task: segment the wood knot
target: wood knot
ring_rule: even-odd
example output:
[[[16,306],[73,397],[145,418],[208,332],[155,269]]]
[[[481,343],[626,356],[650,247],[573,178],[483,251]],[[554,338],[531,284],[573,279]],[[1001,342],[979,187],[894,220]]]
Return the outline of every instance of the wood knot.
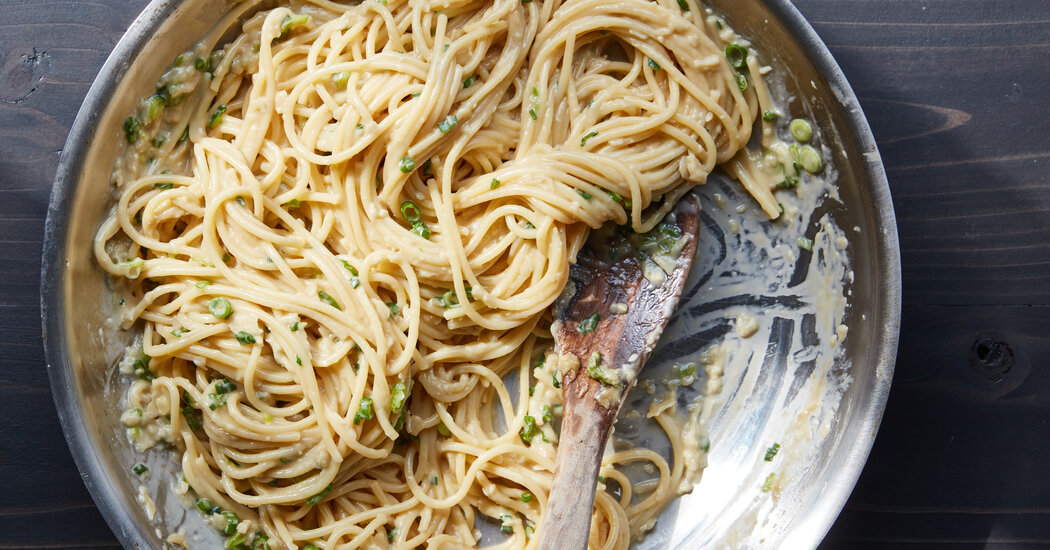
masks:
[[[989,381],[999,381],[1012,369],[1015,359],[1013,350],[1006,342],[994,335],[984,334],[977,337],[971,347],[969,357],[970,364],[977,369],[984,378]]]
[[[4,52],[0,51],[0,101],[8,103],[20,103],[28,99],[37,88],[51,67],[51,55],[44,51],[40,51],[35,47],[31,49],[15,50]]]

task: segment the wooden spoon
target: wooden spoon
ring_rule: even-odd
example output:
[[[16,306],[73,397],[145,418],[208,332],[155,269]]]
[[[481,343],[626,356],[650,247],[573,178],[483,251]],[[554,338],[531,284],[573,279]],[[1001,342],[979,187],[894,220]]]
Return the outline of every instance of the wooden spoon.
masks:
[[[677,304],[695,254],[699,224],[699,209],[696,196],[689,192],[657,228],[643,236],[611,227],[596,230],[571,269],[568,287],[556,307],[553,329],[561,374],[564,404],[555,474],[538,544],[539,550],[582,550],[587,548],[597,478],[608,437],[621,405]]]

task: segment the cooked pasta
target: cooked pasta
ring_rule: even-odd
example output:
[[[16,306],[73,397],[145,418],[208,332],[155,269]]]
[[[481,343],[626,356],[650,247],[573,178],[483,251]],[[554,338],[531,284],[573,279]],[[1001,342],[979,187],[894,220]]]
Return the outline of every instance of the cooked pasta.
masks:
[[[142,334],[121,367],[134,376],[124,417],[140,449],[165,441],[181,456],[183,488],[234,547],[309,548],[459,548],[477,545],[483,516],[498,528],[497,549],[534,546],[550,487],[557,435],[553,427],[560,399],[555,369],[544,360],[551,342],[549,312],[590,229],[612,222],[648,232],[680,196],[734,156],[748,190],[772,218],[779,213],[768,182],[753,175],[744,149],[762,112],[772,111],[756,60],[722,22],[691,0],[519,0],[365,1],[356,5],[312,0],[262,10],[252,2],[239,2],[217,31],[179,59],[123,126],[127,145],[115,171],[116,204],[94,240],[98,263],[124,285],[123,327]],[[636,449],[607,456],[602,475],[620,486],[619,495],[599,490],[591,533],[591,548],[624,548],[647,528],[669,501],[690,488],[700,466],[684,459],[683,419],[670,407],[657,416],[677,450],[671,463],[654,451]],[[651,487],[635,488],[617,466],[638,461],[652,463],[661,476]],[[232,43],[215,44],[229,25],[241,26]]]

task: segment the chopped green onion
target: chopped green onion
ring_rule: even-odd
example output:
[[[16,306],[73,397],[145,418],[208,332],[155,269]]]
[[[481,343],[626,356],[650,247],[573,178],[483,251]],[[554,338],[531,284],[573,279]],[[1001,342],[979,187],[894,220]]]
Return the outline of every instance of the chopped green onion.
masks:
[[[154,184],[154,187],[161,190],[168,190],[173,188],[175,184],[171,183],[157,183],[159,184]]]
[[[197,58],[194,63],[195,68],[200,71],[208,71],[211,67],[210,58]]]
[[[527,540],[531,539],[532,534],[533,535],[535,531],[535,527],[531,524],[527,524],[525,527],[525,532]],[[680,2],[684,0],[679,0]]]
[[[187,127],[184,131],[182,135],[180,137],[177,142],[177,144],[180,144],[184,142],[188,139],[189,135],[189,128]]]
[[[221,514],[226,520],[226,524],[224,529],[224,533],[228,535],[232,535],[236,533],[236,530],[239,523],[239,519],[236,513],[229,511],[225,511]]]
[[[408,397],[408,393],[405,383],[399,381],[393,388],[390,393],[390,411],[395,414],[400,414],[406,403]]]
[[[437,486],[439,481],[438,476],[434,475],[436,476],[432,476],[431,480],[431,484]]]
[[[806,145],[801,148],[800,157],[801,165],[807,172],[814,173],[818,172],[822,167],[822,159],[820,154],[816,149],[809,145]]]
[[[223,394],[213,393],[208,394],[209,400],[209,406],[210,410],[215,410],[225,405],[226,403],[226,395]]]
[[[415,162],[413,158],[409,156],[404,156],[399,163],[399,168],[402,173],[409,173],[413,171],[415,167]]]
[[[327,303],[338,310],[341,310],[341,308],[334,298],[326,292],[322,290],[318,292],[318,297],[323,301]]]
[[[310,506],[313,506],[319,503],[322,498],[323,498],[334,488],[334,484],[329,483],[323,490],[317,494],[307,499],[305,503]]]
[[[387,302],[386,305],[390,311],[391,318],[401,313],[401,309],[399,305],[395,302]]]
[[[661,70],[661,66],[654,60],[650,57],[647,61],[647,64],[652,70],[657,71]]]
[[[465,89],[469,88],[473,85],[476,80],[476,76],[472,75],[469,75],[463,82],[463,88]]]
[[[301,358],[297,355],[296,356],[296,363],[300,366],[302,366],[302,362]]]
[[[288,209],[298,208],[301,207],[301,201],[297,199],[291,199],[282,205]]]
[[[595,130],[588,133],[584,136],[581,139],[581,147],[585,146],[587,141],[591,138],[597,136],[598,132]]]
[[[690,363],[686,365],[681,366],[676,369],[680,378],[685,378],[694,375],[697,371],[697,365],[694,363]]]
[[[236,383],[226,377],[215,383],[215,389],[218,394],[225,394],[233,392],[237,389]]]
[[[354,424],[360,424],[362,420],[371,420],[374,418],[373,411],[373,403],[371,397],[363,397],[359,405],[359,408],[354,418]]]
[[[439,296],[435,296],[435,300],[443,307],[447,309],[452,309],[460,306],[458,295],[455,291],[455,289],[451,289]]]
[[[688,4],[686,0],[677,0],[677,2],[680,8],[684,11],[690,11],[690,7]]]
[[[393,542],[399,530],[395,527],[387,534],[387,538],[388,542]]]
[[[263,533],[257,531],[254,535],[251,545],[251,550],[270,550],[270,547],[268,543],[269,537]]]
[[[770,492],[773,488],[775,480],[775,473],[770,473],[766,478],[761,488],[761,491],[766,493]]]
[[[586,200],[591,200],[593,196],[589,193],[580,189],[575,189],[576,193]]]
[[[149,471],[148,467],[143,464],[139,463],[134,466],[132,470],[136,475],[141,477]]]
[[[301,546],[301,550],[320,550],[319,547],[313,544],[307,544],[302,547]]]
[[[764,461],[768,462],[772,461],[775,456],[776,456],[780,449],[780,443],[773,443],[767,450],[764,457]]]
[[[147,118],[152,121],[156,119],[161,113],[164,107],[164,98],[158,95],[155,95],[150,97],[147,103]]]
[[[223,115],[227,109],[227,105],[223,104],[219,105],[209,118],[208,123],[209,127],[213,128],[222,122]]]
[[[420,211],[417,205],[413,201],[407,200],[401,204],[401,212],[404,219],[410,222],[415,222],[420,221]]]
[[[525,415],[523,420],[524,424],[523,428],[519,431],[519,436],[524,443],[530,444],[537,432],[537,427],[535,418],[529,415]]]
[[[137,141],[141,134],[140,126],[141,126],[140,122],[134,116],[129,116],[125,121],[123,126],[127,143],[133,144]]]
[[[346,87],[350,76],[350,71],[347,70],[333,74],[332,79],[333,83],[337,89],[341,89]]]
[[[443,422],[440,422],[437,427],[439,434],[440,434],[447,437],[452,435],[450,430],[445,426]]]
[[[227,319],[233,312],[232,306],[226,298],[222,297],[218,297],[211,300],[209,304],[209,310],[212,315],[220,319]]]
[[[797,187],[799,182],[797,178],[792,177],[785,174],[784,180],[776,184],[776,188],[783,189],[793,189]]]
[[[748,87],[748,82],[747,78],[743,73],[737,73],[734,75],[739,89],[742,92],[746,91]]]
[[[797,243],[798,248],[809,251],[812,251],[814,244],[814,240],[804,237],[799,237]]]
[[[203,512],[208,515],[212,515],[221,511],[221,507],[214,505],[210,499],[206,498],[202,498],[197,500],[197,507]]]
[[[559,389],[561,388],[561,383],[558,377],[559,372],[555,371],[552,375],[552,384],[554,388]]]
[[[533,494],[530,492],[524,492],[521,494],[521,498],[522,502],[527,503],[531,502],[533,499]]]
[[[530,108],[528,111],[529,116],[534,120],[537,120],[538,118],[537,112],[536,112],[535,108]]]
[[[180,337],[189,332],[191,331],[188,329],[179,328],[181,329],[176,329],[172,331],[171,332],[172,335],[176,337]]]
[[[705,435],[701,434],[698,438],[700,450],[705,453],[709,452],[710,448],[710,442],[709,438]]]
[[[597,312],[583,319],[578,325],[577,330],[580,334],[585,334],[594,330],[597,326],[601,317]]]
[[[602,358],[600,352],[595,351],[588,360],[586,367],[586,374],[593,379],[597,380],[606,385],[615,386],[621,386],[623,382],[616,378],[602,366]]]
[[[746,48],[737,44],[728,44],[725,49],[725,55],[730,65],[736,69],[741,70],[746,68],[748,53]]]
[[[281,33],[278,39],[283,39],[294,29],[305,24],[309,21],[309,15],[304,14],[293,16],[286,16],[282,22],[280,29]]]
[[[552,411],[550,405],[543,405],[542,408],[543,414],[542,418],[545,423],[551,423],[553,419]]]
[[[195,283],[195,286],[199,289],[203,289],[212,284],[211,283],[211,282],[207,280],[202,280]]]
[[[500,185],[501,183],[499,179],[493,178],[491,182],[490,183],[490,189],[497,189]]]
[[[244,533],[235,533],[227,538],[224,547],[229,550],[247,550],[245,544],[247,541],[247,535]]]
[[[299,330],[300,326],[300,322],[298,321],[289,326],[290,331],[294,332]]]
[[[501,521],[501,533],[506,534],[513,534],[513,527],[508,523],[512,521],[513,517],[511,514],[500,514],[499,518]]]
[[[791,134],[797,141],[805,143],[811,139],[812,135],[812,127],[809,121],[805,119],[798,118],[791,121],[789,125],[789,129]]]
[[[438,128],[441,133],[447,133],[458,124],[458,119],[454,114],[450,114],[444,121],[438,123]]]
[[[255,344],[256,341],[253,335],[245,331],[238,331],[235,335],[236,340],[243,345],[248,345]]]
[[[431,235],[431,231],[429,229],[424,223],[420,221],[412,222],[412,227],[411,232],[415,233],[425,239],[429,239]]]
[[[776,112],[772,111],[765,111],[762,117],[763,121],[768,122],[773,122],[780,116]]]

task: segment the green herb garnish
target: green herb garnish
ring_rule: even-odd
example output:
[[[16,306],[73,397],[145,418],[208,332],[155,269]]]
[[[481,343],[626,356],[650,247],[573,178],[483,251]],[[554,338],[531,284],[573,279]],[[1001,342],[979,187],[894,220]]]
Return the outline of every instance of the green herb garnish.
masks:
[[[809,121],[805,119],[798,118],[791,121],[789,125],[789,130],[792,136],[798,141],[804,143],[809,141],[812,137],[812,127]]]
[[[373,400],[369,397],[363,397],[359,405],[359,408],[354,418],[354,425],[360,424],[364,420],[371,420],[374,418],[373,409]]]
[[[223,297],[216,297],[209,302],[209,309],[210,313],[217,318],[222,319],[226,319],[232,314],[233,310],[229,300]]]
[[[334,484],[329,483],[323,490],[317,494],[307,499],[305,503],[308,505],[313,506],[317,504],[323,498],[334,488]]]
[[[454,115],[450,114],[444,121],[438,123],[438,127],[439,131],[443,134],[448,133],[453,128],[458,125],[458,118]]]
[[[415,162],[413,158],[409,156],[404,156],[399,163],[399,168],[402,173],[409,173],[413,171],[415,167]]]
[[[318,292],[318,296],[321,300],[330,305],[338,310],[341,310],[341,308],[334,298],[326,292],[322,290]]]
[[[585,334],[594,330],[597,326],[601,317],[597,312],[583,319],[578,325],[577,330],[580,334]]]
[[[524,443],[530,444],[537,432],[537,427],[535,418],[529,415],[525,415],[523,420],[524,424],[523,428],[519,431],[519,436]]]
[[[725,55],[731,66],[738,70],[744,70],[747,66],[747,58],[748,54],[747,49],[740,45],[736,44],[728,44],[725,49]]]
[[[208,122],[208,126],[212,128],[218,125],[222,122],[223,116],[227,109],[226,105],[223,104],[218,106],[209,118]]]

